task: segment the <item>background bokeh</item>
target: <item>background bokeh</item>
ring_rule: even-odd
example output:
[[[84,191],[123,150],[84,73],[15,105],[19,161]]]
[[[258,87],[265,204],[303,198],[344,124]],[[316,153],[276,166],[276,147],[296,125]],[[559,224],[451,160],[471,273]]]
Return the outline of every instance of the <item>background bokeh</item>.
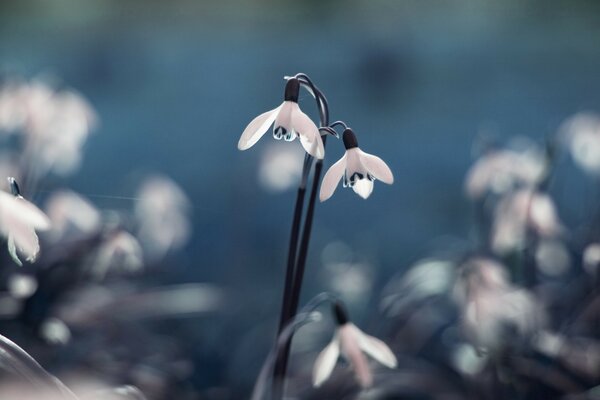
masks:
[[[65,186],[84,194],[100,208],[131,209],[138,180],[150,173],[162,172],[178,183],[191,199],[193,236],[185,250],[174,254],[144,280],[163,283],[210,282],[226,290],[228,306],[216,314],[160,323],[156,330],[176,331],[196,363],[191,383],[215,398],[227,398],[234,393],[248,393],[272,341],[279,308],[290,221],[293,209],[295,175],[283,183],[260,175],[266,165],[285,170],[286,164],[268,163],[277,144],[267,135],[248,152],[239,152],[235,146],[243,129],[253,117],[281,103],[285,75],[306,72],[324,92],[330,103],[332,119],[343,119],[359,134],[360,147],[385,159],[397,179],[392,187],[377,182],[372,197],[366,202],[347,190],[338,190],[333,198],[317,207],[303,299],[307,300],[319,291],[353,288],[358,294],[351,308],[359,321],[375,320],[377,292],[394,275],[433,250],[465,247],[472,238],[472,212],[463,190],[463,178],[476,153],[488,145],[521,134],[541,143],[555,132],[564,119],[582,110],[600,111],[600,80],[599,75],[600,3],[593,1],[563,1],[511,0],[499,2],[471,1],[244,1],[22,0],[0,2],[0,68],[4,73],[43,78],[76,89],[92,103],[101,123],[88,141],[80,170],[65,179],[52,179],[43,187]],[[567,222],[581,219],[580,201],[569,196],[571,189],[585,185],[585,176],[571,177],[569,160],[562,160],[568,172],[559,177],[554,190]],[[342,155],[342,144],[329,140],[326,167]],[[303,109],[315,116],[313,100],[305,91],[300,100]],[[345,268],[346,282],[336,283],[336,268]],[[292,154],[301,157],[301,146],[291,143]],[[354,279],[347,270],[361,265]],[[35,197],[44,199],[43,189]]]

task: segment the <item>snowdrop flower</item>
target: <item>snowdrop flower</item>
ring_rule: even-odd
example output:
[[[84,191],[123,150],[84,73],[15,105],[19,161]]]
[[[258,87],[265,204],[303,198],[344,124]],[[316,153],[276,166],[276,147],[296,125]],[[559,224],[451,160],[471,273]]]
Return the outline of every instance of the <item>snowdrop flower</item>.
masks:
[[[96,261],[94,267],[95,273],[98,278],[104,278],[108,273],[111,268],[119,268],[127,272],[134,272],[140,270],[143,264],[143,251],[141,246],[135,237],[126,231],[121,230],[113,233],[108,237],[98,250]]]
[[[508,253],[523,246],[527,237],[527,232],[532,231],[543,237],[554,237],[563,230],[554,204],[551,198],[546,194],[529,189],[522,189],[503,198],[496,207],[491,236],[491,247],[497,253]]]
[[[496,150],[488,153],[482,157],[470,168],[465,181],[465,190],[469,198],[474,199],[481,198],[488,190],[498,194],[504,193],[518,185],[530,187],[541,181],[544,176],[546,169],[546,163],[544,157],[538,149],[530,145],[526,148],[519,151],[510,149],[502,150]]]
[[[491,259],[477,257],[470,260],[462,266],[460,275],[455,285],[454,296],[461,307],[462,327],[469,341],[481,352],[501,350],[505,345],[516,344],[521,340],[529,340],[545,323],[545,313],[533,294],[526,290],[515,286],[510,283],[504,266]]]
[[[49,233],[51,238],[55,241],[67,239],[73,239],[83,235],[89,235],[96,231],[100,228],[101,220],[100,212],[86,199],[74,192],[65,190],[53,193],[46,205],[45,209],[52,223],[52,229]]]
[[[341,304],[338,301],[334,306],[334,313],[338,327],[332,341],[319,355],[315,363],[313,371],[313,384],[316,388],[329,378],[341,353],[353,367],[357,378],[362,387],[368,387],[372,385],[373,379],[371,371],[364,353],[366,353],[379,362],[389,368],[395,368],[398,364],[395,356],[386,344],[380,340],[365,334],[357,327],[349,321],[347,314]]]
[[[135,206],[135,214],[140,226],[138,235],[147,255],[154,259],[161,258],[170,250],[182,247],[187,241],[191,233],[191,228],[189,220],[189,211],[191,204],[187,196],[178,185],[167,177],[153,176],[145,181],[139,190],[137,196],[139,200]]]
[[[320,192],[320,201],[324,201],[330,198],[335,190],[340,179],[343,178],[343,186],[352,188],[358,195],[364,199],[369,197],[373,189],[374,180],[378,179],[387,184],[392,184],[394,179],[391,171],[384,161],[378,157],[364,152],[359,148],[355,134],[351,129],[347,128],[343,134],[343,140],[346,151],[343,157],[330,167],[323,179]]]
[[[287,82],[285,89],[284,102],[278,107],[260,115],[250,122],[244,131],[238,143],[238,150],[245,150],[253,146],[267,131],[269,127],[273,124],[273,137],[278,140],[283,139],[287,141],[293,141],[297,136],[306,151],[312,156],[319,159],[323,159],[324,155],[324,146],[318,128],[310,118],[299,109],[298,102],[300,83],[296,78],[290,78]]]
[[[40,250],[39,241],[35,230],[46,230],[50,228],[50,221],[46,215],[37,207],[22,197],[17,183],[13,177],[9,178],[12,194],[0,190],[0,231],[3,236],[7,237],[8,249],[10,255],[16,264],[22,267],[22,263],[17,253],[24,255],[27,261],[33,263],[36,259]]]

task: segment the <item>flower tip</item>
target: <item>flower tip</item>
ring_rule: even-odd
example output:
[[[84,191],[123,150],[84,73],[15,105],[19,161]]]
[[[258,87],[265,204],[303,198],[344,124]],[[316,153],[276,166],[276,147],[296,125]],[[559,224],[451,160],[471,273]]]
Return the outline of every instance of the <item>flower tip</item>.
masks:
[[[11,193],[15,196],[20,196],[20,189],[18,184],[15,178],[13,177],[8,177],[7,179],[9,183],[11,189]]]

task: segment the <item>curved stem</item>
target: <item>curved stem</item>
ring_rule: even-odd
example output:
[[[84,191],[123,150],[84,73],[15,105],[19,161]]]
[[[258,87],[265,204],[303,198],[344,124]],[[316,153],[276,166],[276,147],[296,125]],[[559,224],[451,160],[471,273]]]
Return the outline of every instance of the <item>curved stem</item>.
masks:
[[[330,124],[329,127],[333,128],[337,126],[342,126],[344,129],[348,129],[348,127],[346,123],[343,121],[339,120]]]
[[[314,215],[316,196],[320,181],[323,164],[323,160],[321,159],[316,162],[307,212],[305,217],[298,257],[294,268],[290,268],[289,263],[287,273],[293,273],[291,281],[286,274],[286,282],[284,300],[280,321],[279,332],[293,319],[297,312],[304,274]],[[284,384],[291,346],[292,335],[284,341],[282,349],[275,362],[273,388],[273,399],[282,399],[284,392]],[[313,92],[319,109],[320,121],[320,127],[329,128],[329,106],[324,95],[305,74],[297,74],[296,77],[302,84]],[[327,135],[322,138],[325,148]],[[290,258],[292,254],[292,244],[290,241]],[[288,263],[293,259],[288,258]]]

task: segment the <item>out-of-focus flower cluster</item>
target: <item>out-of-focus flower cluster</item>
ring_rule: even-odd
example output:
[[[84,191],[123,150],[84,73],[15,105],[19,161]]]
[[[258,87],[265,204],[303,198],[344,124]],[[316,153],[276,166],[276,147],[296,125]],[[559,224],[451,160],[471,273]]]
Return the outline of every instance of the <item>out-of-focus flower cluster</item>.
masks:
[[[44,367],[61,369],[64,375],[75,374],[106,383],[92,385],[81,390],[85,398],[111,399],[144,398],[140,391],[131,387],[111,389],[113,385],[131,384],[141,388],[151,398],[168,398],[191,391],[179,385],[193,374],[193,362],[178,343],[147,328],[161,321],[212,312],[220,308],[223,300],[221,291],[213,285],[193,283],[158,286],[149,283],[151,275],[169,266],[169,256],[186,244],[191,234],[190,216],[191,204],[184,192],[173,180],[159,174],[149,176],[140,183],[137,192],[121,210],[102,209],[93,203],[94,195],[87,196],[68,189],[51,186],[59,176],[74,172],[82,161],[86,140],[98,125],[98,118],[92,106],[83,96],[68,88],[58,88],[40,80],[7,79],[0,82],[0,176],[16,177],[0,187],[0,232],[8,242],[0,251],[0,334],[24,346]],[[55,391],[11,383],[13,378],[29,380],[48,374],[23,352],[12,358],[10,345],[0,343],[0,375],[7,377],[0,386],[0,398],[74,398],[68,389]],[[102,195],[121,197],[117,192]]]
[[[556,202],[558,170],[571,161],[587,175],[596,177],[600,171],[600,117],[590,113],[575,115],[557,129],[557,134],[543,147],[521,137],[505,146],[489,149],[478,158],[466,174],[464,189],[474,211],[474,234],[469,243],[462,240],[439,254],[420,260],[387,283],[380,298],[380,310],[383,318],[376,318],[380,337],[388,343],[398,359],[398,369],[375,368],[372,390],[364,391],[349,381],[349,372],[335,370],[328,382],[306,395],[308,399],[339,398],[379,399],[386,398],[445,398],[462,399],[485,398],[537,398],[588,399],[597,398],[600,379],[600,261],[598,198],[593,199],[595,206],[584,210],[587,217],[579,224],[562,217],[561,204]],[[576,199],[587,193],[569,193]],[[587,180],[590,186],[598,182]]]

